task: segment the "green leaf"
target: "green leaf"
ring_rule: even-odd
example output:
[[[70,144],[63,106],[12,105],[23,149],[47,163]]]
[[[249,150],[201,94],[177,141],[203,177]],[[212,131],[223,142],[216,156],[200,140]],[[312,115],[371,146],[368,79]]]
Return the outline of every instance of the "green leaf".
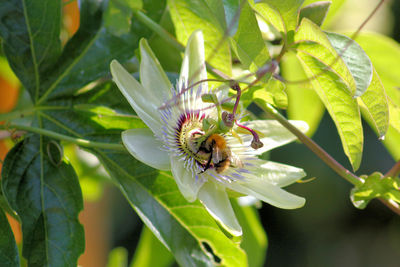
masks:
[[[293,53],[287,53],[281,62],[281,68],[283,76],[287,82],[288,107],[287,112],[289,120],[304,120],[310,127],[306,134],[311,137],[315,133],[322,118],[325,110],[324,105],[312,87],[311,81],[307,81],[307,77],[299,61]]]
[[[383,143],[392,155],[395,160],[400,160],[400,92],[399,88],[400,80],[400,67],[398,63],[400,59],[400,45],[392,39],[376,33],[362,33],[357,37],[357,41],[367,53],[371,60],[383,84],[388,98],[389,112],[389,128],[384,138]]]
[[[353,76],[346,64],[336,51],[336,49],[332,46],[330,41],[327,37],[325,33],[316,25],[312,22],[306,18],[304,18],[301,23],[295,35],[294,39],[296,44],[295,48],[298,49],[302,47],[305,48],[307,53],[311,56],[318,59],[323,60],[323,63],[327,66],[320,71],[323,73],[325,69],[331,69],[336,72],[342,81],[338,82],[344,82],[346,86],[349,93],[354,96],[356,92],[356,84]]]
[[[371,82],[373,73],[373,69],[372,64],[370,60],[362,48],[353,40],[346,36],[340,34],[325,32],[328,38],[332,45],[343,60],[354,78],[356,85],[356,91],[354,95],[356,97],[362,96],[369,86]]]
[[[20,142],[8,153],[3,165],[2,182],[4,193],[10,205],[18,214],[21,219],[24,240],[23,245],[23,255],[27,259],[29,266],[76,266],[78,258],[84,249],[84,233],[82,225],[78,222],[78,214],[83,209],[83,204],[81,192],[76,174],[70,165],[64,161],[55,162],[55,158],[44,152],[50,144],[50,140],[41,136],[33,135]]]
[[[331,2],[327,1],[321,1],[319,2],[312,3],[304,7],[300,10],[299,18],[299,22],[300,21],[305,17],[312,21],[320,27],[323,23],[325,19],[331,4]]]
[[[364,180],[364,184],[359,187],[353,188],[351,192],[351,199],[353,203],[357,208],[363,209],[368,205],[369,201],[375,198],[383,198],[387,200],[391,200],[400,203],[400,181],[398,178],[388,177],[384,177],[380,172],[376,172],[367,177],[362,177]]]
[[[42,104],[47,99],[69,94],[77,91],[84,85],[103,76],[109,74],[109,64],[113,58],[123,62],[132,57],[140,37],[150,36],[151,31],[144,26],[139,24],[134,20],[131,26],[129,34],[117,36],[106,27],[102,20],[102,16],[108,12],[105,3],[93,0],[83,0],[80,6],[80,27],[78,31],[68,42],[61,53],[51,53],[51,60],[43,55],[35,61],[42,63],[30,69],[29,61],[21,63],[22,67],[17,67],[17,63],[11,64],[17,75],[28,89],[34,101]],[[61,1],[40,1],[39,5],[35,1],[31,1],[40,11],[36,10],[35,17],[47,19],[45,25],[54,25],[59,28],[60,17],[52,14],[60,14],[56,8],[50,8],[56,3],[61,4]],[[38,42],[56,47],[50,38],[49,30],[38,25],[34,37],[42,35]],[[13,58],[25,54],[21,51],[6,48],[5,52],[10,62],[14,62]],[[23,5],[21,10],[12,10],[6,5],[7,11],[12,12],[18,22],[25,21]],[[52,15],[57,22],[51,22],[52,20],[44,16],[42,10],[51,10]],[[13,44],[8,45],[20,47],[25,51],[32,50],[30,46],[22,46],[23,42],[17,46]],[[156,18],[160,18],[159,9],[151,9],[150,16],[157,12]],[[127,20],[131,17],[129,13],[120,14],[126,16],[121,18]],[[13,40],[17,37],[27,39],[24,32],[22,36],[11,36]],[[5,29],[2,35],[9,34]],[[34,19],[35,23],[42,21]],[[114,8],[111,3],[110,9]],[[24,43],[30,44],[28,40]],[[18,62],[25,59],[18,59]]]
[[[260,30],[259,30],[257,21],[253,11],[247,2],[244,2],[240,13],[238,30],[235,35],[232,39],[232,47],[242,64],[245,69],[249,69],[251,72],[255,72],[261,67],[270,59],[269,52],[263,39]]]
[[[205,53],[206,61],[219,70],[227,75],[231,75],[232,69],[230,48],[225,35],[227,28],[225,20],[225,12],[222,2],[213,0],[211,1],[202,0],[198,1],[194,0],[168,0],[168,4],[174,25],[177,38],[183,44],[187,43],[188,39],[192,32],[199,29],[203,32],[205,43]]]
[[[237,32],[239,23],[237,17],[244,11],[239,9],[243,6],[245,6],[248,4],[244,1],[230,0],[222,0],[224,8],[225,19],[227,27],[227,32],[228,36],[233,36]]]
[[[243,239],[241,243],[241,247],[245,250],[248,257],[249,265],[251,267],[259,267],[264,266],[268,242],[267,237],[259,218],[257,211],[254,207],[248,206],[241,206],[234,201],[233,206],[235,213],[243,230]]]
[[[352,93],[355,92],[355,82],[346,66],[337,55],[335,49],[330,45],[329,41],[321,30],[305,17],[295,36],[297,56],[301,63],[306,74],[311,77],[310,82],[321,99],[331,116],[335,124],[342,142],[343,148],[352,165],[354,170],[358,169],[361,162],[363,145],[363,134],[360,115],[360,111],[356,99],[352,98]],[[333,66],[330,65],[335,62]]]
[[[267,21],[271,24],[280,32],[286,35],[291,31],[295,30],[298,24],[299,11],[302,4],[303,4],[304,0],[265,0],[254,4],[254,2],[250,3],[255,10],[261,15],[263,19]]]
[[[337,16],[338,12],[346,1],[347,0],[333,0],[335,1],[331,1],[331,4],[324,23],[325,28],[327,28],[332,27],[332,23],[335,23],[336,18],[337,20],[336,14]],[[313,3],[319,2],[321,1],[319,0],[305,0],[304,5],[309,5]],[[325,2],[326,1],[322,1],[320,2]]]
[[[183,266],[206,266],[215,265],[218,261],[227,266],[246,266],[246,255],[234,242],[225,236],[211,216],[199,202],[189,203],[184,199],[176,185],[175,181],[170,173],[158,172],[138,162],[126,152],[119,153],[95,150],[94,152],[102,162],[110,174],[120,186],[121,191],[145,223],[157,237],[171,252],[175,257],[178,263]],[[212,250],[213,255],[208,252],[207,248]],[[119,135],[113,137],[119,139]]]
[[[286,91],[286,87],[284,83],[272,77],[268,82],[269,83],[265,84],[261,90],[256,90],[253,95],[253,99],[260,99],[265,102],[269,103],[277,107],[282,109],[286,109],[288,105],[288,101]]]
[[[170,266],[174,263],[174,259],[170,252],[166,248],[154,235],[145,225],[142,230],[141,236],[138,244],[132,261],[129,267],[144,267],[148,266],[149,267],[153,266],[162,267],[166,267]],[[158,257],[154,257],[155,254]]]
[[[164,38],[157,34],[151,37],[148,41],[150,46],[156,57],[160,63],[163,68],[167,73],[167,76],[171,76],[169,75],[172,74],[167,72],[175,72],[173,74],[177,76],[172,79],[168,77],[173,85],[179,77],[180,67],[182,60],[182,55],[180,50],[179,50],[168,42],[165,42]],[[175,30],[170,13],[166,12],[162,18],[161,17],[160,25],[171,34],[174,35]]]
[[[18,250],[12,230],[10,226],[7,218],[3,210],[0,210],[0,261],[3,266],[20,266],[20,262]]]
[[[132,10],[125,4],[128,4],[120,1],[112,0],[109,1],[107,10],[105,13],[104,19],[105,27],[113,34],[120,37],[125,34],[129,33],[131,24]]]
[[[48,73],[60,54],[61,52],[60,30],[61,22],[61,1],[47,0],[40,1],[30,0],[10,0],[0,2],[0,36],[2,40],[4,52],[7,57],[12,68],[24,86],[30,93],[32,99],[37,100],[40,95],[40,86],[44,78],[41,74]]]
[[[384,89],[381,81],[378,75],[374,69],[372,80],[370,85],[364,94],[358,99],[361,109],[363,116],[367,121],[371,127],[375,130],[380,138],[383,138],[387,131],[389,126],[389,110],[386,93]]]
[[[132,128],[145,127],[145,124],[139,119],[137,115],[132,114],[132,109],[120,92],[114,83],[107,82],[101,84],[89,91],[84,93],[47,102],[45,107],[36,107],[40,110],[37,115],[43,120],[43,125],[46,129],[74,137],[90,139],[96,139],[96,134],[119,133],[123,130]]]
[[[117,59],[122,63],[134,55],[134,51],[138,46],[139,37],[148,36],[152,33],[146,28],[133,22],[130,33],[119,37],[114,35],[103,23],[102,17],[107,10],[104,3],[92,0],[86,0],[82,2],[80,9],[80,27],[78,31],[66,45],[61,56],[58,61],[55,70],[47,74],[46,82],[42,86],[43,95],[39,101],[43,101],[49,97],[55,97],[72,93],[76,91],[86,84],[101,77],[109,74],[109,65],[112,59]],[[124,15],[130,17],[128,13]]]

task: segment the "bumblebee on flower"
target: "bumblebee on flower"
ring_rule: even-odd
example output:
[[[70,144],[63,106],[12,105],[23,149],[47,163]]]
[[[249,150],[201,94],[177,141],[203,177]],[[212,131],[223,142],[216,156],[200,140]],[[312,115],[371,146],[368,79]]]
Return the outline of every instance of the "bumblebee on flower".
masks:
[[[141,60],[140,67],[140,84],[115,59],[111,64],[111,72],[115,82],[135,111],[149,128],[127,130],[122,133],[122,140],[126,148],[135,158],[156,169],[171,171],[182,195],[190,202],[199,199],[213,217],[230,233],[237,236],[243,234],[229,201],[228,191],[234,191],[254,197],[277,207],[289,209],[299,208],[304,205],[305,200],[280,188],[301,179],[305,175],[302,169],[260,159],[256,157],[269,150],[295,140],[294,136],[276,121],[266,120],[259,120],[240,123],[235,116],[237,101],[232,114],[222,110],[220,103],[227,95],[226,90],[217,90],[215,94],[208,88],[205,64],[203,34],[197,30],[190,37],[186,47],[179,80],[174,88],[145,40],[141,40],[140,45]],[[303,121],[290,121],[298,128],[304,131],[309,127]]]

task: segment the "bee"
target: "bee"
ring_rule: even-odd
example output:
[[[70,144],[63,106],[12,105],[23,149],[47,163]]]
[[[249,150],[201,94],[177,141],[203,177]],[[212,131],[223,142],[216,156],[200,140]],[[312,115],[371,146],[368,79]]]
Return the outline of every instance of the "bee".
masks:
[[[224,137],[218,134],[211,134],[201,145],[199,150],[208,155],[208,159],[202,172],[202,173],[211,168],[215,169],[217,173],[221,173],[227,169],[232,166],[241,166],[242,164],[239,158],[233,155],[229,147],[228,146]]]

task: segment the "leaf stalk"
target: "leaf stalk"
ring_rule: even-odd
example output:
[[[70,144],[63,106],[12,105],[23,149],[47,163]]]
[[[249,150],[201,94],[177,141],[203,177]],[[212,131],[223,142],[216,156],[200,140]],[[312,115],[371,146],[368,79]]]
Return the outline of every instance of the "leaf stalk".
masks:
[[[124,151],[125,149],[123,145],[121,144],[114,144],[92,141],[86,139],[76,138],[75,138],[44,129],[36,127],[16,124],[11,124],[7,126],[7,129],[13,129],[23,130],[28,132],[32,132],[38,134],[50,137],[59,140],[70,142],[84,147],[97,148],[105,149],[118,150]],[[6,127],[0,124],[0,128],[5,129],[6,129]]]

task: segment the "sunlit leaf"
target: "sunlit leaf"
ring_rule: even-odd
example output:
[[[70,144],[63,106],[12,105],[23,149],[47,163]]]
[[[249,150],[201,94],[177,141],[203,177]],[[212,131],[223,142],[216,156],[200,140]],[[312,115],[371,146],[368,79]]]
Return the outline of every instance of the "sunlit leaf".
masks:
[[[279,108],[286,109],[288,105],[288,101],[286,91],[286,87],[284,83],[274,78],[271,78],[263,87],[262,89],[258,90],[255,91],[253,95],[253,99],[260,99],[275,106]]]
[[[364,118],[366,118],[369,123],[374,129],[377,133],[379,137],[383,138],[387,131],[389,126],[389,109],[387,101],[387,96],[382,84],[382,83],[375,70],[370,85],[364,94],[358,99],[362,112]]]
[[[198,1],[192,0],[168,0],[168,4],[171,16],[174,23],[177,39],[183,44],[187,43],[188,39],[192,32],[199,29],[203,32],[205,43],[205,51],[206,61],[225,74],[230,75],[232,70],[231,61],[231,55],[228,40],[225,35],[227,28],[224,9],[222,2],[216,1],[208,1],[202,0]]]
[[[320,1],[308,5],[303,7],[300,11],[299,17],[299,21],[301,21],[303,17],[305,17],[312,21],[320,27],[323,23],[326,17],[331,4],[331,2],[327,1]]]
[[[376,172],[367,177],[363,177],[365,182],[359,187],[352,189],[351,194],[351,199],[354,205],[358,208],[363,209],[366,207],[370,200],[380,197],[386,200],[391,200],[400,203],[400,190],[399,192],[400,184],[400,180],[397,178],[389,177],[385,177],[380,173]]]
[[[244,2],[240,13],[239,22],[239,26],[237,31],[232,41],[232,46],[236,54],[243,65],[244,68],[248,69],[253,72],[257,71],[264,64],[270,59],[269,52],[261,35],[255,15],[250,7],[247,2]]]
[[[357,97],[362,96],[369,86],[372,79],[373,69],[371,61],[361,47],[353,40],[348,37],[336,33],[332,33],[326,32],[328,38],[332,45],[343,60],[354,78],[356,85],[356,90],[354,96]]]
[[[363,134],[361,122],[360,111],[356,100],[351,96],[355,91],[355,82],[345,64],[338,58],[336,52],[329,42],[322,31],[308,20],[304,18],[300,27],[295,36],[295,40],[298,44],[296,48],[298,58],[302,64],[305,72],[310,77],[310,82],[324,104],[331,116],[335,124],[342,142],[343,148],[352,165],[354,170],[357,170],[361,162],[363,146]]]
[[[267,21],[271,24],[280,32],[284,33],[285,35],[291,31],[294,31],[297,26],[298,22],[299,12],[300,8],[304,1],[305,0],[265,0],[263,1],[257,1],[257,4],[252,3],[253,8],[258,12],[259,12],[263,19]]]
[[[383,142],[396,161],[400,159],[400,91],[399,87],[400,81],[400,67],[399,63],[400,57],[400,45],[392,39],[376,33],[362,33],[357,37],[357,41],[367,53],[371,60],[383,84],[388,98],[389,112],[389,128],[384,138]]]
[[[315,24],[306,18],[304,18],[301,22],[295,35],[295,43],[302,47],[310,46],[312,49],[307,49],[307,53],[311,56],[320,60],[326,66],[319,71],[322,73],[327,69],[332,69],[348,87],[348,91],[351,95],[355,95],[356,91],[356,84],[351,72],[345,63],[339,55],[324,32]],[[318,45],[318,49],[315,49],[316,45]],[[296,46],[295,48],[300,48]]]

